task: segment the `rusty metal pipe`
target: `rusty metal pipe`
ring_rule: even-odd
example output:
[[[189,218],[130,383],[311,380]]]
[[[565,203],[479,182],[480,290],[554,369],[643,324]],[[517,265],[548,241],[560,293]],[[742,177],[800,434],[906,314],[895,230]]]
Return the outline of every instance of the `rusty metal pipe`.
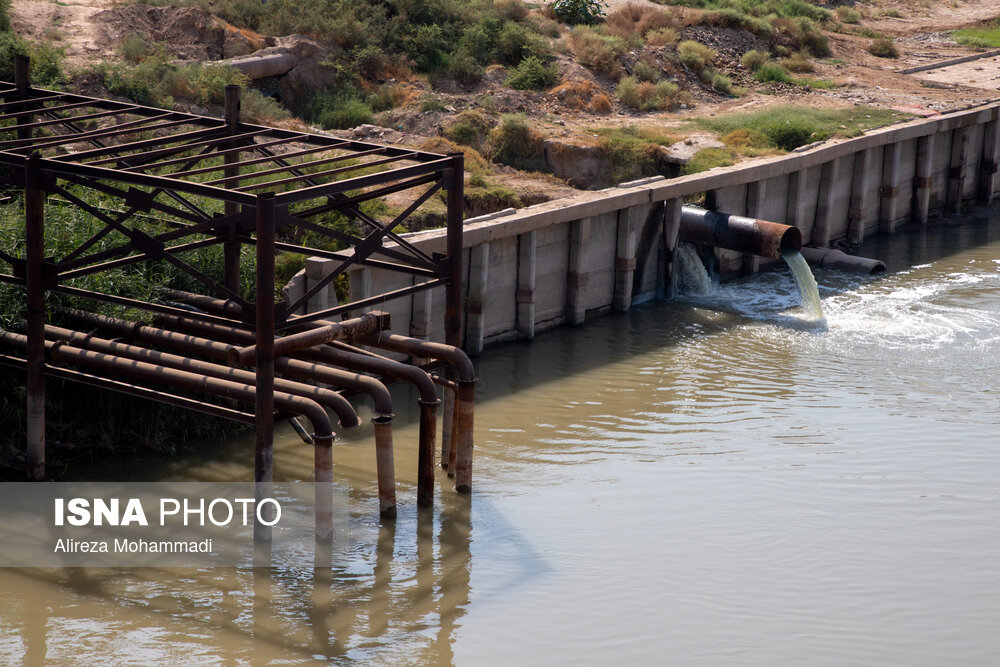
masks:
[[[392,449],[391,424],[394,419],[391,398],[386,386],[373,377],[294,359],[280,358],[275,360],[275,369],[287,376],[302,378],[334,385],[369,395],[372,399],[376,415],[372,420],[375,425],[377,474],[379,481],[380,513],[387,517],[395,516],[395,488]],[[160,344],[215,358],[227,359],[232,345],[190,335],[151,327],[103,316],[77,311],[69,311],[72,316],[80,320],[144,342]]]
[[[458,347],[399,335],[382,332],[355,337],[357,342],[379,348],[421,357],[442,360],[450,365],[458,381],[458,391],[454,396],[454,408],[448,411],[448,396],[445,397],[444,434],[450,434],[450,438],[442,437],[442,462],[448,461],[449,477],[453,471],[456,479],[456,490],[460,492],[471,492],[471,477],[474,440],[474,404],[476,375],[474,366],[467,354]]]
[[[253,404],[257,398],[255,388],[246,384],[160,366],[153,364],[86,349],[77,348],[54,341],[45,341],[46,355],[54,361],[114,372],[127,377]],[[305,416],[311,423],[314,431],[318,437],[333,436],[332,422],[323,407],[313,400],[281,392],[274,392],[275,405],[284,412]],[[22,349],[27,349],[27,337],[0,329],[0,342]]]
[[[248,371],[234,369],[208,362],[100,338],[94,335],[54,326],[46,326],[45,331],[50,338],[55,338],[96,351],[120,357],[130,358],[180,370],[194,372],[255,386],[256,375]],[[348,400],[335,391],[278,378],[275,381],[275,388],[281,391],[311,399],[332,410],[344,428],[352,428],[359,425],[360,419]]]
[[[297,351],[337,340],[341,340],[390,328],[390,320],[387,313],[372,312],[338,323],[328,323],[319,328],[312,329],[274,339],[274,356],[289,356]],[[234,348],[229,354],[230,364],[235,366],[251,364],[256,356],[257,345],[252,345],[241,348]]]
[[[696,243],[701,243],[775,259],[780,258],[782,251],[799,250],[802,245],[801,232],[795,227],[757,219],[714,212],[687,206],[682,206],[679,236],[681,240]]]

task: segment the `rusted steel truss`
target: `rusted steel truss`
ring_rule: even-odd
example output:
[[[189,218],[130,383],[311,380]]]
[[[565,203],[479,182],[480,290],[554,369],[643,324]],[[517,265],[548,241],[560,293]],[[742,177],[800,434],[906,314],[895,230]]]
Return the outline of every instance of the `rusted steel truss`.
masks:
[[[446,341],[456,347],[460,338],[463,157],[381,145],[241,122],[238,87],[226,87],[226,114],[222,119],[31,87],[26,59],[17,59],[15,83],[0,83],[0,176],[9,187],[24,187],[25,251],[16,256],[0,250],[0,281],[25,287],[27,304],[26,358],[3,357],[0,362],[24,365],[28,375],[30,475],[44,477],[44,377],[59,376],[198,410],[198,401],[164,394],[133,383],[109,380],[96,373],[56,368],[46,347],[45,294],[62,294],[246,332],[255,338],[239,358],[255,369],[256,401],[252,416],[257,436],[255,478],[259,483],[271,480],[276,345],[288,332],[321,320],[327,324],[387,300],[442,286],[446,289]],[[204,310],[165,300],[154,302],[79,286],[86,277],[147,262],[167,262],[199,284],[201,294],[231,303],[230,309]],[[304,314],[311,298],[357,266],[377,267],[413,276],[408,287]],[[291,304],[275,298],[275,256],[283,252],[338,260],[337,268]],[[428,255],[399,236],[395,229],[432,197],[443,195],[447,193],[448,252]],[[97,222],[89,239],[53,257],[45,254],[45,209],[55,203],[76,207]],[[410,203],[396,215],[371,216],[362,204],[395,193],[410,193]],[[220,247],[223,271],[209,271],[192,260],[192,251]],[[251,414],[205,403],[204,411],[246,422]],[[253,289],[240,288],[251,258],[256,275]],[[336,212],[353,224],[334,228],[329,217]]]

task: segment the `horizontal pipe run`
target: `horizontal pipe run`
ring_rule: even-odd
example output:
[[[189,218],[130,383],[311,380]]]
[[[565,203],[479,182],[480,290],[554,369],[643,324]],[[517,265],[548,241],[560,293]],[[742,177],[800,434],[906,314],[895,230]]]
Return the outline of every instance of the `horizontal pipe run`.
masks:
[[[803,257],[810,265],[821,268],[837,270],[850,273],[856,273],[869,275],[886,271],[885,263],[876,259],[857,256],[848,254],[838,249],[803,247],[800,251]]]
[[[274,342],[274,353],[275,357],[288,356],[300,350],[329,342],[351,338],[360,335],[384,330],[390,327],[389,315],[385,313],[373,312],[338,323],[329,323],[319,328],[312,329],[276,338]],[[256,357],[256,344],[240,348],[232,348],[229,353],[229,362],[232,366],[249,365]]]
[[[255,403],[255,389],[245,384],[178,370],[165,368],[157,365],[84,349],[76,348],[56,342],[46,341],[45,345],[47,356],[53,361],[112,372],[127,377],[249,403]],[[303,415],[311,422],[314,432],[320,437],[333,435],[332,424],[325,410],[315,401],[282,392],[275,392],[274,399],[277,408],[290,414]],[[27,336],[0,330],[0,342],[22,349],[27,348]]]
[[[679,236],[681,240],[696,243],[702,243],[779,260],[783,251],[798,250],[802,247],[802,234],[796,227],[757,219],[708,211],[686,206],[682,206]]]
[[[256,386],[256,375],[252,372],[235,369],[208,362],[100,338],[93,335],[53,326],[46,326],[46,335],[98,352],[147,362],[169,368],[203,374],[213,377]],[[353,428],[360,424],[359,418],[348,400],[335,391],[279,378],[275,380],[275,388],[283,392],[311,399],[332,410],[344,428]]]
[[[228,360],[231,345],[217,341],[104,316],[74,310],[68,312],[79,321],[148,343],[160,344],[187,352],[221,360]],[[275,359],[276,370],[290,376],[328,384],[372,396],[375,412],[382,418],[391,418],[393,413],[390,395],[384,385],[373,378],[359,374],[292,359]],[[171,321],[176,318],[162,318]],[[239,332],[245,336],[248,332]]]

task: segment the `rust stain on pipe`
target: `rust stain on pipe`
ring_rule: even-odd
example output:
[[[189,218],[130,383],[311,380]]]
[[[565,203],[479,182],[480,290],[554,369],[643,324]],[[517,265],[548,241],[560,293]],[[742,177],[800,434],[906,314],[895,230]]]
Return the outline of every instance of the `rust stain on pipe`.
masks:
[[[390,328],[391,324],[389,314],[382,312],[373,312],[338,323],[331,323],[323,327],[281,337],[274,340],[274,356],[288,356],[300,350],[334,341],[341,340]],[[252,345],[239,349],[233,348],[229,354],[229,362],[233,367],[251,364],[256,357],[257,345]]]
[[[725,214],[684,206],[681,213],[680,239],[688,242],[701,243],[775,259],[780,258],[782,251],[799,250],[802,245],[801,232],[795,227],[747,217]]]

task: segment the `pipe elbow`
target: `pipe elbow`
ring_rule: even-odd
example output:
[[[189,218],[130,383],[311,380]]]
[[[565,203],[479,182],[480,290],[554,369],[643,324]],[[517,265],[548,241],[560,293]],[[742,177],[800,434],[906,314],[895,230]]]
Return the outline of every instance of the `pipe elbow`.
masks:
[[[422,340],[396,334],[375,333],[357,337],[356,340],[371,346],[412,355],[433,358],[447,362],[455,371],[461,381],[473,382],[477,380],[474,366],[471,360],[465,352],[457,347],[440,343]]]
[[[332,423],[325,409],[315,401],[302,397],[283,393],[275,392],[274,397],[275,406],[286,412],[303,416],[310,421],[315,436],[319,438],[332,438],[334,434]]]

